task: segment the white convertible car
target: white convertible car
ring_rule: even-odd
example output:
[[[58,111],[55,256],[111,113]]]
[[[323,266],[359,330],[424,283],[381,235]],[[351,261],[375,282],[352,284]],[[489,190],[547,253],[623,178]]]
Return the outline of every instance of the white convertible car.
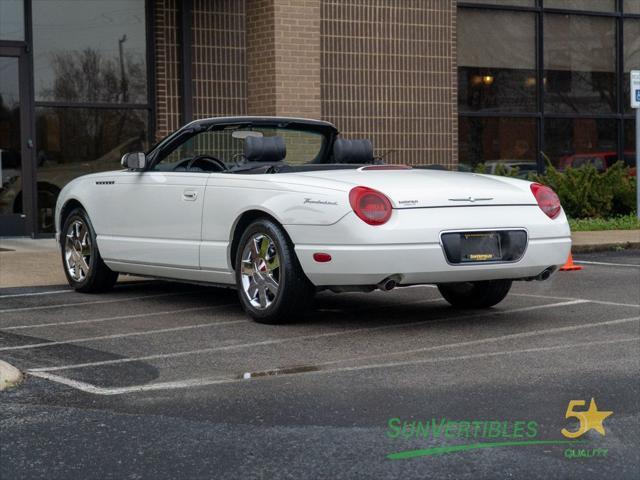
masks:
[[[136,152],[123,155],[123,170],[88,175],[75,179],[63,189],[57,201],[55,222],[65,273],[71,286],[84,293],[109,289],[121,273],[236,287],[244,310],[258,322],[277,323],[298,318],[316,291],[327,289],[338,292],[384,290],[415,284],[436,284],[446,300],[456,307],[487,308],[504,299],[514,280],[545,280],[566,260],[571,246],[569,226],[556,194],[547,186],[511,178],[384,164],[374,157],[371,141],[341,139],[334,125],[323,121],[273,117],[229,117],[192,121],[146,153]]]

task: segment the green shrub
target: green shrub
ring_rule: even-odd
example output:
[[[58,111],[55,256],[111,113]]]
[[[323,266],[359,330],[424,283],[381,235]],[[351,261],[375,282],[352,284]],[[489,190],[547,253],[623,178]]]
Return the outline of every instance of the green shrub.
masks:
[[[636,187],[635,178],[630,176],[629,167],[624,166],[622,162],[618,162],[600,174],[593,165],[588,165],[578,168],[567,168],[564,172],[560,172],[549,164],[544,175],[532,175],[531,179],[551,187],[559,196],[564,209],[568,216],[572,218],[590,218],[607,217],[615,215],[626,215],[635,213],[636,205]]]

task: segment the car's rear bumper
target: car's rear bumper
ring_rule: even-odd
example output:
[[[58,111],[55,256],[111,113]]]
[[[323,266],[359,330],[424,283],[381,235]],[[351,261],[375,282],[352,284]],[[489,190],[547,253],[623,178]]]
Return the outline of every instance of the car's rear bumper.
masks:
[[[565,217],[550,221],[538,208],[524,206],[498,210],[494,207],[473,209],[473,217],[463,215],[462,209],[451,209],[444,218],[434,210],[419,212],[394,212],[397,229],[385,231],[366,225],[355,216],[349,215],[334,225],[321,227],[287,227],[294,241],[298,258],[307,276],[317,286],[375,285],[390,276],[399,275],[401,284],[437,283],[499,279],[515,279],[535,277],[549,267],[560,266],[565,263],[571,248],[571,236]],[[452,265],[448,263],[440,241],[440,234],[447,231],[467,231],[483,229],[505,230],[510,228],[527,230],[528,242],[524,254],[518,261],[506,263],[481,263]],[[359,244],[349,242],[337,243],[342,239],[361,236],[363,228],[369,232],[369,244],[363,238]],[[313,260],[313,254],[319,252],[328,253],[332,258],[330,262],[320,263]],[[323,242],[304,242],[303,239],[318,238]]]
[[[565,263],[571,247],[571,238],[530,239],[526,252],[521,260],[511,263],[490,263],[459,265],[452,265],[447,262],[440,244],[381,246],[342,246],[300,245],[296,247],[298,257],[307,276],[317,286],[346,285],[375,285],[391,275],[400,275],[400,284],[438,283],[498,279],[535,277],[551,266],[559,266]],[[315,262],[312,255],[316,252],[324,252],[330,254],[332,258],[331,262],[321,263]]]

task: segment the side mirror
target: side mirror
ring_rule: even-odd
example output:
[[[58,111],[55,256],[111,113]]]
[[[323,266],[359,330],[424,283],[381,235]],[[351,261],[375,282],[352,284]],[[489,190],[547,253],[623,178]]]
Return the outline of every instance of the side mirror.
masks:
[[[141,152],[131,152],[123,155],[121,161],[122,166],[129,169],[134,170],[143,170],[146,166],[146,158],[145,153]]]

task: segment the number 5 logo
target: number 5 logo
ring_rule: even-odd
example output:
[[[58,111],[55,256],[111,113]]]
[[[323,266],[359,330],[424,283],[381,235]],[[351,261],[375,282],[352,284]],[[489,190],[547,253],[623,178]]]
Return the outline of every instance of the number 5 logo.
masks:
[[[613,414],[613,411],[598,411],[594,398],[592,398],[588,410],[580,411],[576,411],[575,408],[584,406],[587,403],[583,400],[571,400],[568,405],[564,418],[576,418],[579,423],[578,429],[572,432],[564,428],[560,431],[566,438],[577,438],[581,436],[591,429],[598,431],[601,435],[605,436],[605,431],[602,423],[604,419]]]

